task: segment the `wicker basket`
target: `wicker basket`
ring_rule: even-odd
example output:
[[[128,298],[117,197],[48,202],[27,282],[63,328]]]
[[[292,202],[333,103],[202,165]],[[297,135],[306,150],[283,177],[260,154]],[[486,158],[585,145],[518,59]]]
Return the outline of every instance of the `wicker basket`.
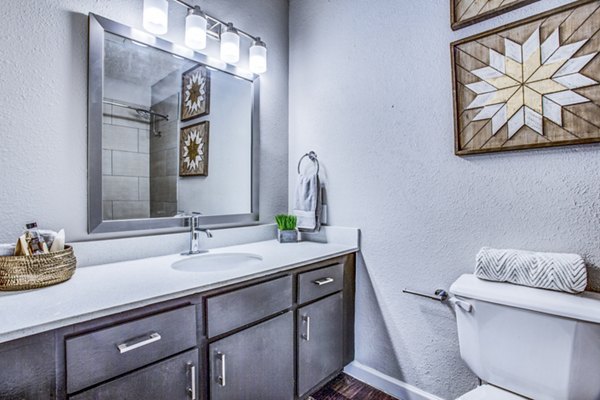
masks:
[[[31,256],[8,256],[0,257],[0,291],[12,291],[38,288],[53,285],[70,279],[75,271],[76,267],[76,259],[73,250],[71,246],[65,246],[65,249],[61,251]]]

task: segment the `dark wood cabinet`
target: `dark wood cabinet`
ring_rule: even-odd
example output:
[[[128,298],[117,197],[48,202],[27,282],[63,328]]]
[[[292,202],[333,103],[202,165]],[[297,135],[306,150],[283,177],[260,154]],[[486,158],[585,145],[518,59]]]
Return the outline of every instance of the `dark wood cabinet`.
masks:
[[[69,398],[73,400],[143,400],[197,400],[199,395],[198,388],[198,350],[192,350],[160,362],[76,395]]]
[[[0,400],[110,400],[114,399],[233,400],[289,400],[306,398],[353,359],[354,291],[355,254],[348,254],[313,264],[223,287],[60,328],[56,330],[0,344]]]
[[[290,400],[294,398],[294,351],[293,332],[294,326],[293,313],[288,311],[284,314],[239,332],[210,344],[209,348],[210,388],[210,400]]]
[[[343,292],[339,292],[297,310],[297,322],[298,330],[297,334],[298,352],[297,358],[298,372],[298,395],[302,397],[318,385],[343,368]]]
[[[46,400],[55,398],[56,377],[55,368],[55,336],[53,331],[5,343],[0,345],[0,400]]]

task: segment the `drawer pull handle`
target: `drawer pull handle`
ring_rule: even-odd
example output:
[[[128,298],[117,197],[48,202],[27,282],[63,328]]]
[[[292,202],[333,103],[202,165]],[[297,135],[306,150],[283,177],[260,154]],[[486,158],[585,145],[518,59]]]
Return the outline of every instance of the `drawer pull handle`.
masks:
[[[334,279],[330,277],[326,277],[328,278],[323,278],[313,281],[313,283],[319,286],[321,286],[334,282]]]
[[[226,385],[226,357],[224,353],[218,352],[217,351],[217,356],[221,363],[221,368],[220,375],[217,379],[219,385],[223,387],[227,386]]]
[[[301,317],[303,318],[302,319],[306,324],[306,333],[301,335],[302,339],[303,339],[306,341],[310,341],[310,316],[306,315],[305,315]]]
[[[128,342],[117,345],[120,355],[136,349],[147,345],[154,342],[161,340],[161,335],[155,331],[154,333],[150,334],[147,339],[132,343]]]
[[[192,363],[188,363],[189,372],[191,381],[191,386],[192,387],[188,388],[188,392],[191,398],[191,400],[197,400],[196,377],[196,368],[194,364]]]

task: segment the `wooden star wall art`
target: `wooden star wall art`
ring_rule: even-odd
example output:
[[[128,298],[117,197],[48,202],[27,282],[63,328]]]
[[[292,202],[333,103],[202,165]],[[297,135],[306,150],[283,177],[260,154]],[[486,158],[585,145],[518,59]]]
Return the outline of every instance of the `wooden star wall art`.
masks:
[[[586,143],[600,142],[600,21],[600,0],[581,0],[563,7],[452,43],[451,47],[455,122],[455,154],[460,155]]]
[[[539,0],[450,0],[451,13],[451,26],[453,30],[456,30],[516,9]]]
[[[203,65],[197,65],[182,74],[182,88],[181,121],[186,121],[210,114],[210,71]]]

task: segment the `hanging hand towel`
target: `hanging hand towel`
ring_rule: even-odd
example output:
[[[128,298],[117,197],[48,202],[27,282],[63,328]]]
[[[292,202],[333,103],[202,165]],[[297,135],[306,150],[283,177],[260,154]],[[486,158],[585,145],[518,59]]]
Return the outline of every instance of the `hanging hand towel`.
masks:
[[[293,209],[293,213],[297,218],[297,226],[300,231],[319,231],[321,223],[320,219],[321,209],[321,186],[317,172],[310,175],[299,174],[295,192],[295,201]]]
[[[553,253],[544,253],[514,250],[503,250],[484,247],[478,253],[476,259],[475,275],[480,278],[486,280],[506,282],[527,286],[574,293],[578,293],[584,291],[587,285],[587,273],[584,261],[581,256],[575,254]]]

